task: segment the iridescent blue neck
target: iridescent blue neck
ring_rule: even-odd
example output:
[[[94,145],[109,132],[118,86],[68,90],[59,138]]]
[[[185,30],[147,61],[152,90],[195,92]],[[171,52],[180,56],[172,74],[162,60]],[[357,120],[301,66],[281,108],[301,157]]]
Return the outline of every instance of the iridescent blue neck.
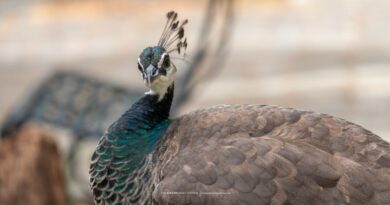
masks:
[[[123,114],[120,119],[109,128],[109,132],[113,129],[128,130],[132,130],[136,131],[140,129],[148,129],[152,128],[158,124],[168,119],[172,102],[174,90],[174,85],[172,84],[163,98],[158,102],[159,96],[157,95],[148,94],[144,96],[132,105],[130,109]]]
[[[172,85],[168,90],[165,96],[159,101],[159,95],[150,95],[148,94],[144,96],[131,106],[131,108],[127,111],[112,125],[110,127],[108,131],[108,138],[118,146],[126,145],[126,150],[121,150],[129,157],[133,158],[134,166],[134,170],[139,164],[139,160],[143,159],[146,155],[153,151],[156,145],[164,133],[169,124],[169,120],[168,119],[172,102],[174,89]],[[129,156],[129,151],[133,152]]]
[[[143,200],[149,200],[150,191],[153,191],[150,187],[150,172],[152,164],[146,163],[147,156],[155,150],[158,143],[164,135],[170,124],[169,115],[174,91],[173,84],[168,90],[163,99],[159,101],[159,96],[155,95],[146,95],[132,105],[130,109],[123,114],[115,123],[111,125],[106,134],[102,137],[94,154],[93,153],[90,171],[90,184],[97,204],[133,204]],[[140,192],[136,190],[145,190]]]

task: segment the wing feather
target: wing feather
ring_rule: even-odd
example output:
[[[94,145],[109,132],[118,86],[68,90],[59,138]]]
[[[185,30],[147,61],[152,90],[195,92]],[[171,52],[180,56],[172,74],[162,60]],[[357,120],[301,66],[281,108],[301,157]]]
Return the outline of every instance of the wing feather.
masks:
[[[195,112],[184,116],[174,121],[166,136],[163,145],[166,149],[162,153],[157,166],[159,170],[159,180],[153,195],[156,204],[390,204],[390,155],[389,144],[370,132],[355,124],[327,115],[298,110],[282,108],[275,106],[221,106]]]

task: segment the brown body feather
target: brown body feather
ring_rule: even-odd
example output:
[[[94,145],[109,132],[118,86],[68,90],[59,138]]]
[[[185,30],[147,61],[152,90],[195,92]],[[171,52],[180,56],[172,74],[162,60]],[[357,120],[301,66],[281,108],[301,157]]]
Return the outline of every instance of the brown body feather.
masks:
[[[173,121],[160,147],[158,161],[153,171],[155,187],[152,198],[155,204],[279,204],[311,205],[316,204],[390,204],[390,151],[389,144],[374,134],[357,125],[329,115],[272,106],[250,105],[217,106],[185,115]]]

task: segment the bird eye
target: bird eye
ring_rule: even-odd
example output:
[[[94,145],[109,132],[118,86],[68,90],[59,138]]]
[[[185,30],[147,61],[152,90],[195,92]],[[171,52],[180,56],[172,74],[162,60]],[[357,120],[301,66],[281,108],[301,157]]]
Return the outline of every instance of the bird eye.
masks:
[[[157,69],[156,69],[152,71],[152,76],[156,76],[158,73]]]
[[[163,62],[163,64],[162,64],[164,68],[166,68],[170,66],[170,59],[168,55],[165,55]]]
[[[136,63],[138,64],[138,68],[140,72],[143,72],[142,65],[141,67],[140,63]]]

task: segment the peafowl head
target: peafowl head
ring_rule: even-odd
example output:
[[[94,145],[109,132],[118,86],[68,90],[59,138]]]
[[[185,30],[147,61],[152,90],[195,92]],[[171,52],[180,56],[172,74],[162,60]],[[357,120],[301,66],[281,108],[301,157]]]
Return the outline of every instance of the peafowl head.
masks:
[[[188,20],[181,21],[177,20],[178,15],[175,11],[171,11],[167,13],[167,21],[164,28],[162,35],[157,45],[158,46],[148,47],[143,50],[138,59],[138,68],[142,75],[143,80],[146,85],[150,90],[145,94],[155,94],[159,95],[160,99],[164,96],[168,88],[174,81],[175,76],[176,72],[176,66],[172,63],[170,55],[175,52],[181,53],[181,51],[185,50],[187,46],[186,38],[184,38],[184,25],[187,24]]]

